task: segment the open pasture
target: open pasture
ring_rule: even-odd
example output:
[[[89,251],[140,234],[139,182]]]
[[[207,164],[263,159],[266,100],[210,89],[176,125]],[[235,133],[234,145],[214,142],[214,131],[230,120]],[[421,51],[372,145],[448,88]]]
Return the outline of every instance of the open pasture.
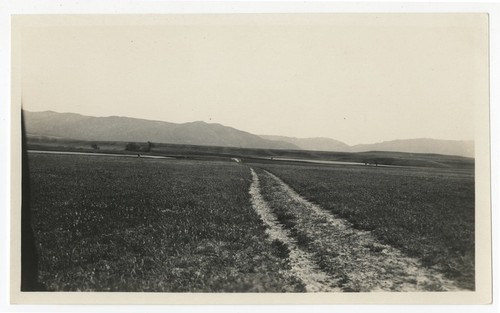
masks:
[[[280,246],[269,243],[263,225],[251,205],[248,193],[251,177],[248,168],[233,162],[209,162],[89,156],[30,154],[31,204],[36,241],[39,253],[40,280],[49,290],[70,291],[82,290],[95,291],[216,292],[282,292],[303,290],[300,282],[286,275],[287,261]]]
[[[277,163],[255,164],[280,178],[306,199],[350,222],[355,228],[370,231],[382,242],[399,249],[408,255],[420,259],[425,266],[434,267],[456,282],[463,288],[474,289],[475,211],[474,174],[473,170],[389,168],[362,166],[326,166],[291,164],[281,164]],[[283,212],[283,223],[292,225],[292,231],[295,231],[293,218]],[[299,241],[307,243],[307,238],[298,237]]]
[[[36,241],[39,253],[40,280],[51,290],[188,292],[293,292],[314,290],[292,256],[303,250],[311,264],[310,269],[335,278],[322,290],[365,291],[376,290],[381,282],[388,286],[385,290],[443,290],[438,286],[411,286],[413,278],[400,279],[396,271],[391,274],[394,280],[376,268],[370,283],[351,274],[365,270],[357,265],[354,254],[343,260],[330,228],[324,222],[332,219],[323,213],[311,219],[281,190],[287,189],[278,180],[289,186],[301,197],[345,220],[356,229],[369,232],[374,236],[367,245],[357,241],[350,246],[348,232],[344,233],[342,249],[357,251],[364,257],[363,251],[367,246],[375,259],[392,249],[381,246],[388,245],[417,260],[425,267],[443,274],[461,289],[474,289],[474,170],[434,168],[388,168],[364,166],[304,164],[293,162],[247,159],[237,163],[230,158],[180,159],[151,159],[130,157],[42,154],[29,153],[31,187],[30,198]],[[260,202],[274,213],[277,229],[283,229],[282,240],[274,240],[256,207],[257,194],[262,194]],[[274,180],[267,171],[277,176]],[[403,278],[404,268],[399,270]]]

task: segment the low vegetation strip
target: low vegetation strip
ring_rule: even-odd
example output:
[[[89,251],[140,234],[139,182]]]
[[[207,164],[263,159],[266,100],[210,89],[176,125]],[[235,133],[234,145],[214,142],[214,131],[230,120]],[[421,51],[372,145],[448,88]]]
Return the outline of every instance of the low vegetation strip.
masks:
[[[461,290],[452,281],[445,279],[441,273],[425,267],[416,259],[406,256],[397,249],[381,243],[368,231],[357,230],[344,220],[336,217],[304,199],[280,179],[267,171],[261,171],[260,177],[262,194],[269,206],[278,219],[297,240],[299,246],[315,256],[315,259],[323,271],[327,272],[333,279],[339,282],[338,286],[344,291],[366,292],[371,291],[451,291]]]
[[[317,268],[317,266],[311,261],[312,257],[306,252],[298,248],[297,244],[288,230],[281,225],[271,211],[262,197],[259,184],[259,179],[253,168],[251,171],[253,180],[249,192],[251,196],[253,206],[260,216],[262,220],[267,227],[266,231],[272,244],[277,247],[281,247],[282,252],[282,257],[288,259],[290,264],[290,275],[299,279],[304,285],[305,291],[312,292],[325,292],[340,291],[340,289],[335,287],[339,283],[332,279],[325,273]]]

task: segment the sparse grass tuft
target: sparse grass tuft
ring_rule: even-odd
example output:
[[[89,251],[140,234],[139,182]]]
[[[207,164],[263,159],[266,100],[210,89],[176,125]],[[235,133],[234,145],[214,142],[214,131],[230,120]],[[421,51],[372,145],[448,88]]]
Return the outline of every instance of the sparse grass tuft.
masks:
[[[273,240],[272,242],[272,246],[275,251],[275,254],[279,257],[283,259],[285,259],[289,257],[290,250],[289,250],[288,246],[281,241],[279,240]]]

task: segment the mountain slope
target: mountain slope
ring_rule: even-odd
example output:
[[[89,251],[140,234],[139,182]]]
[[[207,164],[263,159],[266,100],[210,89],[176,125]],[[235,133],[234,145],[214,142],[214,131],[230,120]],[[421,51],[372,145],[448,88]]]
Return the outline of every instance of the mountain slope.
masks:
[[[95,141],[131,141],[144,142],[149,141],[163,143],[222,146],[256,148],[293,149],[298,149],[298,147],[290,143],[268,140],[249,133],[221,125],[202,122],[195,122],[180,124],[166,122],[114,116],[108,117],[94,117],[71,113],[59,113],[50,111],[38,112],[24,111],[25,116],[27,133],[31,135],[46,136]]]
[[[280,136],[262,135],[260,137],[270,140],[277,140],[291,143],[295,145],[304,150],[329,151],[345,152],[350,151],[350,146],[340,141],[329,138],[320,137],[312,138],[300,138]]]
[[[469,157],[474,157],[474,141],[442,140],[423,138],[416,139],[396,140],[372,144],[363,144],[352,146],[350,149],[351,152],[378,151],[395,151],[400,152],[423,153],[428,153],[450,155],[455,155]]]
[[[259,136],[233,128],[217,124],[201,122],[194,122],[179,124],[166,122],[114,116],[108,117],[94,117],[71,113],[59,113],[50,111],[40,112],[34,112],[24,111],[26,119],[26,127],[28,134],[38,136],[94,141],[128,141],[143,142],[149,141],[161,143],[250,148],[300,150],[350,152],[382,151],[395,152],[426,153],[474,157],[474,141],[439,140],[422,138],[418,139],[396,140],[372,144],[363,144],[352,146],[330,138],[299,138],[280,136]]]
[[[474,141],[445,140],[430,139],[424,138],[387,141],[379,143],[369,144],[362,144],[350,146],[340,141],[328,138],[300,138],[280,136],[275,136],[261,135],[262,138],[273,140],[278,140],[291,143],[304,150],[323,151],[348,152],[361,152],[376,151],[399,152],[419,153],[451,155],[470,157],[474,157]]]

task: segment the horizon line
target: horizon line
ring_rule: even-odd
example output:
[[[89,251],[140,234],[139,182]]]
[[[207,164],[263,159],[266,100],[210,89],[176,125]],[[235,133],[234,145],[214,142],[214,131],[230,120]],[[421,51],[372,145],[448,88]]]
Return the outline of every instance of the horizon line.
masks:
[[[60,112],[52,110],[36,111],[32,111],[25,109],[21,107],[21,111],[24,111],[32,113],[42,113],[49,112],[59,114],[72,114],[89,117],[98,118],[106,118],[115,117],[149,121],[182,125],[182,124],[199,123],[203,123],[211,125],[219,125],[248,133],[262,138],[262,136],[267,136],[284,137],[294,139],[324,139],[333,140],[351,147],[362,145],[369,145],[380,144],[388,142],[402,141],[415,140],[427,140],[444,141],[467,142],[475,142],[475,139],[443,139],[424,137],[420,137],[404,138],[384,140],[370,143],[366,143],[348,144],[343,141],[329,137],[324,136],[308,137],[298,137],[279,134],[280,135],[272,134],[259,134],[239,129],[239,128],[232,126],[225,125],[220,123],[208,122],[201,120],[192,121],[179,123],[162,120],[158,120],[145,118],[134,117],[119,115],[96,116],[73,112]]]

